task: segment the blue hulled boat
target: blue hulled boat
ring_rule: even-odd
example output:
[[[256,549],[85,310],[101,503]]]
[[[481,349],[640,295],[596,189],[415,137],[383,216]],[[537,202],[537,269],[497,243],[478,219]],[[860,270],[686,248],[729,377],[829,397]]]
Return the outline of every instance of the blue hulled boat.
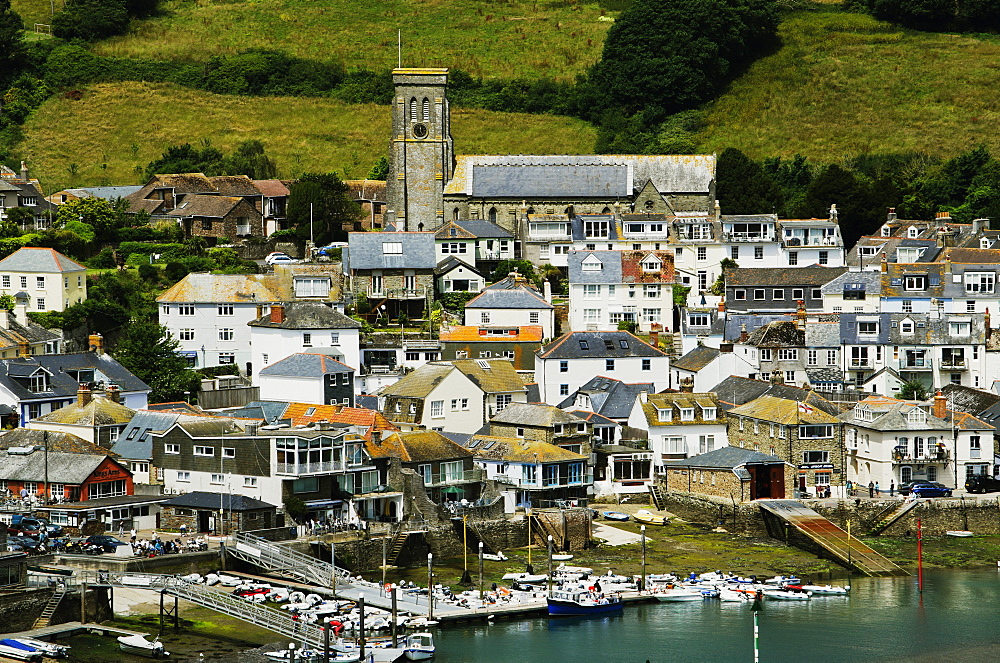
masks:
[[[553,616],[589,616],[594,615],[617,614],[622,613],[623,605],[619,597],[598,595],[586,590],[578,591],[552,591],[547,599],[548,607],[548,615]]]

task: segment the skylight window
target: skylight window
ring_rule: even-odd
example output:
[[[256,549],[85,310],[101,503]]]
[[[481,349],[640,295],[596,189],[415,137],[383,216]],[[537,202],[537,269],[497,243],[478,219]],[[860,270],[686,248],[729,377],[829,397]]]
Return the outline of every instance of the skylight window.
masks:
[[[583,350],[589,350],[589,343],[587,340],[581,339],[579,341],[580,349]]]

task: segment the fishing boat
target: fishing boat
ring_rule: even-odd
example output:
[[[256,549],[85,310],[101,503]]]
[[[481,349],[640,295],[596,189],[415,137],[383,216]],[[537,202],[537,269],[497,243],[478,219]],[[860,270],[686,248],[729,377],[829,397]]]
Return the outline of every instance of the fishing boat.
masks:
[[[661,602],[679,602],[700,601],[704,599],[701,589],[682,587],[666,588],[653,594]]]
[[[41,661],[43,657],[43,653],[37,649],[20,643],[15,640],[9,639],[4,639],[0,641],[0,656],[12,659],[27,661]]]
[[[41,652],[45,656],[53,658],[65,658],[68,654],[69,646],[57,644],[26,637],[9,638],[14,641],[33,648]]]
[[[803,601],[810,600],[812,595],[811,592],[803,592],[781,589],[767,589],[763,591],[763,595],[767,598],[774,600],[795,601]]]
[[[432,633],[422,632],[407,636],[403,647],[405,657],[409,660],[424,660],[432,658],[435,652]]]
[[[584,589],[583,591],[554,591],[547,597],[548,611],[549,616],[584,616],[614,614],[620,614],[623,610],[623,604],[618,596],[606,596],[602,597]]]
[[[621,522],[628,521],[631,517],[625,513],[613,511],[606,511],[601,513],[606,520],[621,521]]]
[[[657,525],[661,526],[666,525],[670,522],[667,517],[658,515],[644,509],[641,509],[636,512],[633,517],[635,520],[641,523],[651,525]]]
[[[973,532],[966,530],[948,530],[944,533],[948,536],[963,538],[973,537]]]
[[[170,656],[169,652],[166,652],[162,643],[157,639],[150,641],[146,640],[145,636],[136,634],[137,635],[121,636],[117,638],[120,649],[125,652],[148,658],[166,658]]]

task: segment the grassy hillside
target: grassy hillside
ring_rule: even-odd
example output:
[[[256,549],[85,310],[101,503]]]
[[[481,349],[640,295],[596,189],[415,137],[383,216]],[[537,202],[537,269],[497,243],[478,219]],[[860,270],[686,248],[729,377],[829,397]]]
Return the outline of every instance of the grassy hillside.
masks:
[[[23,150],[34,175],[40,177],[48,192],[69,186],[137,183],[141,171],[169,145],[210,139],[215,146],[227,152],[240,142],[256,137],[264,142],[269,154],[276,158],[281,177],[292,177],[307,171],[335,171],[345,178],[363,178],[379,156],[387,153],[389,136],[389,107],[372,105],[351,105],[327,99],[253,98],[223,96],[167,85],[128,83],[84,87],[81,101],[56,96],[45,103],[26,123]],[[596,131],[587,123],[567,118],[457,109],[451,114],[457,153],[592,153]]]
[[[1000,136],[993,129],[1000,120],[1000,100],[995,91],[1000,78],[1000,42],[959,35],[905,31],[862,15],[833,12],[791,14],[779,26],[783,46],[778,52],[753,64],[731,89],[707,109],[708,127],[699,138],[705,151],[720,151],[732,145],[755,157],[801,153],[820,161],[836,161],[863,152],[920,151],[947,157],[984,143],[1000,154]]]
[[[598,58],[608,22],[598,20],[604,11],[594,0],[486,0],[390,0],[386,2],[358,0],[162,0],[163,16],[137,23],[130,34],[99,44],[95,50],[100,54],[158,59],[204,60],[209,56],[253,47],[280,50],[302,57],[343,63],[347,67],[383,70],[397,63],[397,28],[403,31],[403,64],[409,66],[452,66],[486,78],[543,77],[569,80]],[[49,0],[13,0],[13,4],[29,25],[49,15]]]

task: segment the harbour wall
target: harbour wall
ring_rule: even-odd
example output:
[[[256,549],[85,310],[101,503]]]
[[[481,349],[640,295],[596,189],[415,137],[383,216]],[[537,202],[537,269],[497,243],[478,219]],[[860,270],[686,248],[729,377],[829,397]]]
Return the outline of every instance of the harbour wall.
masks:
[[[0,633],[11,633],[31,630],[36,619],[40,616],[53,592],[51,588],[31,589],[9,594],[0,595]],[[87,622],[96,622],[112,618],[106,589],[101,588],[88,589],[86,598]],[[81,620],[81,608],[80,591],[70,591],[64,596],[51,620],[52,625]]]

